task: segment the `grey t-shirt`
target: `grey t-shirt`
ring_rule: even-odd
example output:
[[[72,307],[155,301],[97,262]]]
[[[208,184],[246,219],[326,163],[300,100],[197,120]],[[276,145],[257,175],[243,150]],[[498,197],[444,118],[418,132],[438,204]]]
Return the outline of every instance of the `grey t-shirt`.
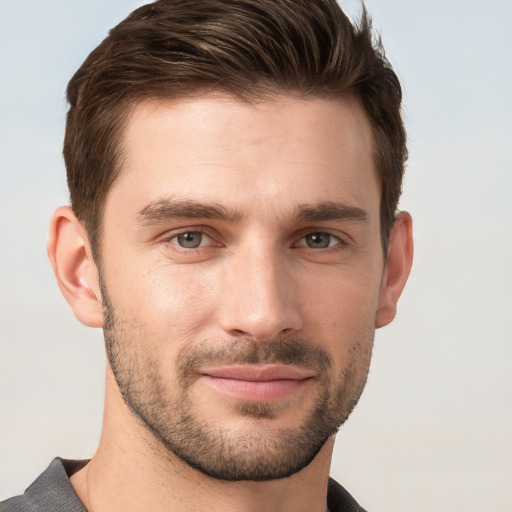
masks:
[[[64,460],[60,458],[55,458],[47,469],[28,487],[23,495],[14,497],[0,503],[0,512],[87,512],[85,508],[75,492],[70,482],[69,477],[87,464],[88,460],[82,461]]]
[[[87,512],[71,485],[69,477],[87,464],[88,460],[82,461],[64,460],[60,458],[55,458],[50,465],[21,496],[14,497],[0,503],[0,512]],[[336,482],[330,478],[328,490],[328,507],[330,512],[366,512],[356,502],[345,489]]]

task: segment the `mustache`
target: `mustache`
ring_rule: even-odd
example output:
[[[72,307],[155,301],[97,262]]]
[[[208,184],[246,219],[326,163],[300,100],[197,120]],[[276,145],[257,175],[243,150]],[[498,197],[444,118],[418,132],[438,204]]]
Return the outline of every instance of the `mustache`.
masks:
[[[191,346],[184,349],[179,355],[177,369],[179,379],[187,380],[199,372],[202,366],[209,365],[279,364],[294,365],[314,370],[319,373],[329,370],[332,366],[331,358],[325,351],[317,347],[312,347],[294,339],[276,339],[269,342],[260,342],[247,338],[241,338],[229,343],[216,344],[211,342],[206,342],[199,346]]]

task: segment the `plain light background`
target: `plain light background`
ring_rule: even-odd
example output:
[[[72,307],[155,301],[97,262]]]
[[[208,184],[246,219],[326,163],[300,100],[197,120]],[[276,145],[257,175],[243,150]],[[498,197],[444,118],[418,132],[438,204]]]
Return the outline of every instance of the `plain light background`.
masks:
[[[338,436],[331,473],[370,511],[386,512],[512,512],[512,6],[512,0],[431,0],[427,2],[400,0],[367,0],[366,4],[404,87],[406,124],[409,132],[410,155],[402,205],[415,219],[416,261],[394,324],[378,332],[369,383],[360,404]],[[0,499],[22,492],[56,455],[72,458],[89,458],[95,450],[101,423],[104,361],[101,332],[85,328],[76,321],[56,286],[45,252],[48,220],[54,207],[68,202],[61,148],[66,107],[63,90],[74,71],[112,26],[143,2],[131,0],[0,0]],[[341,3],[351,17],[359,15],[360,3],[353,0]]]

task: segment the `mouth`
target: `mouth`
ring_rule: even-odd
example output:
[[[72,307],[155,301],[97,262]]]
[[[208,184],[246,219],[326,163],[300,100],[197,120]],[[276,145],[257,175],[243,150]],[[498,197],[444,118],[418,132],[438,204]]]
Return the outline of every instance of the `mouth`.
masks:
[[[203,368],[201,372],[201,379],[209,386],[218,392],[240,400],[255,402],[271,402],[289,397],[297,393],[310,383],[315,376],[315,372],[292,365],[271,364],[269,365],[238,365],[222,367]]]

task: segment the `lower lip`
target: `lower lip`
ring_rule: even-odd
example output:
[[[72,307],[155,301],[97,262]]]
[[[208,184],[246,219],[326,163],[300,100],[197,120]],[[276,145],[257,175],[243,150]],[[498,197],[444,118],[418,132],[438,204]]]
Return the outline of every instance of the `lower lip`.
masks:
[[[226,395],[242,400],[260,402],[270,402],[282,399],[290,396],[296,393],[305,387],[310,381],[310,379],[304,379],[300,380],[290,379],[263,381],[250,381],[227,378],[222,378],[205,375],[203,378],[207,384]]]

